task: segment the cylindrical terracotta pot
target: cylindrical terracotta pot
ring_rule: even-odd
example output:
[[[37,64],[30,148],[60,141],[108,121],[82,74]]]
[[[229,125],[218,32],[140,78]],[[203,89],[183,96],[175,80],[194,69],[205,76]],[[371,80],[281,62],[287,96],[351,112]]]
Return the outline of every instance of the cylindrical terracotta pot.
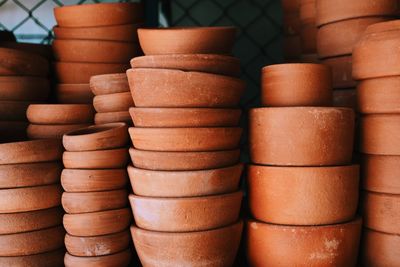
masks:
[[[110,266],[128,266],[131,261],[132,253],[130,249],[110,255],[100,256],[78,257],[70,255],[70,254],[66,252],[64,260],[65,267],[87,267]]]
[[[28,266],[31,267],[64,267],[64,261],[65,249],[63,248],[54,251],[48,252],[32,255],[22,256],[0,257],[0,266],[26,267]]]
[[[356,86],[356,82],[353,80],[352,75],[352,57],[350,56],[341,56],[339,57],[335,57],[322,60],[322,63],[331,67],[332,73],[332,84],[334,89],[354,88]]]
[[[105,74],[92,76],[90,79],[90,87],[94,95],[100,95],[120,93],[125,92],[129,92],[130,90],[128,82],[128,79],[125,72],[123,73]]]
[[[116,149],[103,150],[91,151],[83,151],[75,152],[65,151],[63,154],[63,163],[65,167],[71,169],[113,169],[126,167],[129,157],[128,153],[128,149],[124,148],[120,148]]]
[[[362,260],[363,266],[371,267],[378,266],[387,266],[394,267],[400,265],[400,257],[398,249],[400,245],[400,235],[393,235],[375,231],[367,229],[366,228],[363,234],[362,251]]]
[[[63,104],[91,104],[93,99],[93,94],[91,90],[90,89],[89,84],[85,83],[81,83],[83,84],[57,84],[55,90],[56,92],[56,96],[58,103]]]
[[[127,111],[129,108],[134,106],[134,104],[131,93],[129,92],[124,92],[122,93],[118,93],[102,95],[98,95],[93,98],[93,105],[96,111],[99,112],[110,112]]]
[[[96,113],[94,119],[95,124],[103,124],[119,122],[123,122],[127,124],[128,125],[132,125],[132,120],[128,111],[121,111],[119,112],[112,112]]]
[[[336,107],[343,107],[350,108],[354,110],[358,110],[357,99],[357,94],[356,90],[351,88],[352,89],[341,89],[333,90],[333,106]]]
[[[50,89],[50,85],[48,79],[37,77],[32,77],[24,76],[26,77],[10,76],[0,76],[0,101],[43,101],[47,100]]]
[[[47,77],[49,70],[49,64],[48,60],[41,56],[36,54],[16,49],[12,49],[8,48],[0,47],[0,58],[2,58],[2,61],[0,65],[0,76],[36,76]]]
[[[90,125],[91,124],[87,123],[85,124],[61,124],[63,125],[51,124],[48,125],[44,124],[30,124],[27,129],[27,135],[29,139],[62,139],[63,135],[68,132],[72,131],[86,127]]]
[[[89,123],[93,121],[94,114],[94,110],[91,104],[35,104],[34,105],[30,105],[27,111],[27,116],[30,123],[37,124],[84,124]]]
[[[308,24],[302,26],[300,34],[301,41],[302,53],[310,54],[312,53],[316,53],[317,51],[317,29],[315,25],[313,24]]]

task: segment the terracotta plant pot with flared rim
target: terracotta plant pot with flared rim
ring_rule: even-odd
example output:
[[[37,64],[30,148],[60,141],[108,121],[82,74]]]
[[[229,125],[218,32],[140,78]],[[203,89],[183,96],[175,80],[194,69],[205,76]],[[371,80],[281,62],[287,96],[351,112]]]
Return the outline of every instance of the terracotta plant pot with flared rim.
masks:
[[[126,167],[128,162],[129,156],[127,148],[119,148],[117,149],[100,150],[92,151],[79,151],[73,152],[69,151],[65,151],[63,155],[63,163],[65,168],[74,169],[115,169],[122,168]]]
[[[319,59],[318,54],[314,54],[316,53],[312,54],[302,54],[300,58],[300,62],[303,63],[320,64],[321,64],[321,61]]]
[[[301,29],[301,23],[300,18],[298,13],[285,13],[287,14],[283,14],[283,31],[284,35],[296,35],[300,33]]]
[[[26,112],[30,104],[32,104],[31,102],[23,101],[25,102],[19,101],[0,101],[0,120],[9,121],[27,121]]]
[[[63,224],[68,234],[75,236],[85,237],[96,236],[111,234],[120,232],[128,228],[130,224],[132,215],[129,208],[125,208],[121,209],[105,211],[88,213],[74,214],[65,214],[63,220]]]
[[[103,95],[98,95],[93,98],[93,105],[96,111],[101,113],[125,111],[134,106],[134,104],[131,93],[129,92],[122,92],[124,93],[119,93]]]
[[[297,61],[300,57],[302,53],[301,42],[300,36],[298,35],[294,35],[292,36],[284,36],[283,41],[283,48],[284,56],[286,60],[295,60]]]
[[[239,187],[239,183],[243,168],[243,164],[238,164],[228,167],[208,170],[188,171],[155,171],[136,168],[132,166],[128,166],[128,172],[133,192],[136,196],[151,197],[196,197],[231,193],[237,191]]]
[[[278,108],[258,108],[250,110],[249,128],[250,152],[250,157],[255,164],[269,165],[292,166],[329,166],[350,164],[352,157],[355,117],[353,110],[346,108],[318,107],[291,107],[285,108],[280,107]]]
[[[65,254],[64,261],[65,267],[87,267],[110,266],[127,266],[131,263],[132,251],[129,249],[113,254],[102,256],[97,256],[81,257],[73,256],[68,253]]]
[[[84,124],[93,122],[94,111],[93,106],[89,104],[34,104],[30,105],[27,111],[27,117],[30,123],[37,124]]]
[[[140,107],[233,107],[237,106],[245,89],[245,82],[237,78],[227,76],[197,72],[186,72],[178,70],[162,69],[152,69],[138,68],[136,69],[129,69],[127,72],[128,79],[135,106]],[[145,77],[157,77],[157,79],[149,79]]]
[[[317,52],[317,29],[315,25],[313,24],[309,24],[307,25],[303,25],[300,34],[302,50],[302,53],[306,53],[308,54]]]
[[[303,25],[307,24],[311,24],[315,25],[316,21],[316,0],[300,0],[299,10],[299,14],[300,20]]]
[[[174,69],[186,71],[193,71],[210,73],[235,77],[239,77],[241,72],[240,69],[240,61],[238,58],[230,56],[213,54],[169,54],[167,55],[151,55],[136,57],[130,61],[132,68],[144,68],[167,69]]]
[[[129,84],[128,83],[128,79],[125,72],[123,73],[105,74],[92,76],[90,79],[90,87],[94,95],[104,95],[113,94],[117,93],[130,92]]]
[[[177,127],[221,127],[238,126],[241,114],[241,109],[229,109],[207,108],[141,108],[131,107],[129,112],[135,126],[140,127],[170,128]]]
[[[356,87],[356,81],[352,77],[352,56],[342,56],[340,57],[335,57],[322,60],[322,64],[324,64],[331,67],[332,73],[332,84],[334,89],[341,89],[352,88]]]
[[[57,97],[57,102],[61,104],[91,104],[94,96],[89,86],[89,84],[85,83],[81,83],[83,84],[57,84],[55,89],[56,99]]]
[[[248,181],[250,210],[254,218],[263,222],[287,225],[323,225],[339,223],[351,220],[355,216],[358,202],[359,180],[359,165],[353,165],[334,167],[278,167],[250,165],[248,172]]]
[[[2,58],[2,61],[0,65],[0,76],[34,76],[47,77],[49,70],[49,64],[48,60],[36,54],[15,49],[0,47],[0,58]]]
[[[56,78],[59,83],[67,83],[71,84],[88,83],[91,77],[92,76],[110,73],[119,73],[124,72],[129,68],[129,64],[109,63],[93,63],[71,62],[54,62],[54,65],[53,65]]]
[[[280,64],[267,66],[262,69],[262,81],[261,102],[263,106],[330,106],[332,103],[332,80],[330,67],[320,64],[295,64]]]
[[[343,107],[350,108],[354,110],[358,110],[357,99],[357,94],[356,90],[351,88],[352,89],[343,89],[333,90],[333,106],[336,107]]]
[[[62,158],[63,148],[61,141],[56,139],[49,139],[45,140],[41,140],[27,141],[8,143],[0,144],[0,164],[10,164],[31,163],[53,161],[59,160]]]
[[[50,90],[50,85],[48,79],[43,78],[39,77],[29,77],[7,76],[2,76],[0,79],[0,101],[45,101],[48,97]]]
[[[212,230],[181,233],[172,233],[149,231],[134,226],[130,227],[133,241],[141,262],[145,266],[151,267],[162,266],[191,266],[196,267],[205,266],[209,267],[214,266],[233,266],[239,246],[241,238],[243,226],[243,222],[239,221],[228,226]]]
[[[0,40],[0,47],[3,47],[28,52],[34,54],[36,54],[50,61],[53,57],[51,45],[46,44],[28,43],[19,42],[11,41],[4,41],[4,39],[3,38],[1,42]]]
[[[67,192],[96,192],[112,190],[121,189],[125,188],[128,182],[128,175],[125,169],[106,169],[100,170],[90,169],[86,170],[74,169],[64,169],[61,174],[61,182],[63,189]]]
[[[96,125],[101,124],[105,124],[119,122],[123,122],[130,126],[132,126],[132,120],[128,111],[122,111],[118,112],[113,112],[97,113],[95,114],[94,121]]]
[[[357,218],[352,221],[340,224],[320,226],[297,226],[269,224],[253,220],[249,220],[246,225],[247,233],[247,255],[249,266],[269,266],[273,267],[282,266],[336,266],[351,267],[356,266],[361,232],[362,222],[361,218]]]
[[[0,235],[0,258],[4,256],[6,257],[13,256],[22,256],[35,254],[48,252],[56,250],[64,246],[64,238],[65,232],[62,226],[56,226],[56,227],[35,231],[23,233]]]
[[[364,266],[398,266],[400,263],[400,256],[398,252],[398,249],[400,245],[400,236],[396,235],[388,234],[368,229],[365,229],[363,235],[362,249],[361,260]]]
[[[85,127],[89,126],[91,124],[61,124],[63,125],[51,124],[48,125],[44,124],[30,124],[27,129],[27,135],[29,139],[62,139],[63,135],[68,132]]]
[[[24,267],[28,266],[53,267],[64,267],[64,261],[65,249],[63,248],[54,251],[48,252],[32,255],[22,256],[0,257],[0,266],[7,266]]]
[[[178,171],[201,170],[218,168],[227,167],[238,163],[240,156],[240,150],[238,149],[221,151],[201,152],[168,152],[152,151],[138,150],[130,147],[129,152],[133,165],[138,168],[151,170],[168,171]]]

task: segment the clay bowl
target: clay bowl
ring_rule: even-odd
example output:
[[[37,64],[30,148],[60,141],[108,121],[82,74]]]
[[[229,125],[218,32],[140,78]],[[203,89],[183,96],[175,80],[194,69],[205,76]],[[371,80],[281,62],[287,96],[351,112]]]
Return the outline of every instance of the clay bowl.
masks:
[[[400,245],[400,235],[393,235],[375,231],[367,229],[365,229],[363,235],[362,250],[362,254],[361,258],[364,265],[362,266],[398,266],[400,263],[400,256],[398,252],[398,249]]]
[[[57,102],[61,104],[91,104],[94,95],[90,89],[89,84],[85,83],[81,84],[57,84],[55,89],[55,93],[57,98]]]
[[[352,79],[352,57],[350,56],[342,56],[338,57],[335,57],[327,59],[322,59],[322,63],[330,67],[332,71],[332,84],[334,89],[338,89],[353,88],[356,86],[356,82]]]
[[[131,228],[131,232],[135,248],[139,256],[141,263],[145,266],[151,267],[166,266],[185,266],[200,267],[223,266],[233,266],[234,261],[238,250],[241,238],[243,226],[243,221],[217,229],[198,232],[176,233],[169,233],[149,231],[133,226]]]
[[[128,228],[131,221],[131,213],[128,207],[121,209],[105,211],[89,213],[75,214],[65,214],[63,219],[63,223],[66,230],[70,235],[84,237],[97,236],[111,234],[120,232]]]
[[[1,38],[2,41],[0,41],[0,47],[15,49],[31,53],[36,54],[45,58],[50,61],[53,57],[51,45],[46,44],[26,43],[11,41],[5,41]]]
[[[354,110],[358,110],[357,99],[357,93],[355,89],[342,89],[344,90],[338,89],[340,90],[333,90],[333,106],[336,107],[343,107],[350,108]]]
[[[330,106],[332,103],[332,80],[330,67],[320,64],[278,64],[264,67],[262,70],[262,81],[261,102],[263,106]]]
[[[38,77],[24,77],[8,76],[0,77],[0,101],[45,101],[48,97],[50,90],[50,85],[48,80],[44,78]]]
[[[317,29],[314,24],[307,24],[309,25],[305,25],[301,28],[300,37],[301,41],[302,53],[310,54],[318,52],[317,51]]]
[[[129,109],[129,112],[136,127],[158,127],[162,128],[175,127],[221,127],[238,126],[241,114],[241,109],[228,109],[206,108],[138,108],[134,107]]]
[[[361,219],[359,218],[346,223],[322,226],[291,226],[268,224],[253,220],[249,220],[247,224],[247,257],[249,266],[266,266],[270,267],[287,266],[332,266],[351,267],[356,266],[361,232]]]
[[[149,69],[139,68],[137,69],[129,69],[127,72],[128,79],[135,106],[140,107],[232,107],[237,106],[245,88],[245,82],[239,79],[221,75],[197,72],[186,72],[178,70],[160,69]],[[149,79],[145,77],[157,77],[157,79]]]
[[[54,251],[48,252],[32,255],[22,256],[0,257],[0,266],[26,267],[28,266],[37,267],[64,267],[64,261],[65,249],[63,248]]]
[[[14,101],[0,101],[0,120],[9,121],[26,121],[26,112],[28,108],[28,107],[31,103],[30,102]]]
[[[30,123],[37,124],[84,124],[89,123],[93,121],[94,111],[93,106],[89,104],[33,104],[35,105],[30,105],[27,111],[27,117]]]
[[[121,111],[117,112],[112,112],[96,113],[94,119],[95,124],[105,124],[119,122],[123,122],[130,126],[132,125],[132,120],[128,111]]]
[[[125,187],[128,181],[128,177],[127,173],[125,169],[111,169],[95,170],[91,169],[87,170],[71,169],[64,169],[61,174],[61,183],[63,187],[66,192],[94,192],[112,190],[121,189]]]
[[[135,195],[128,195],[136,225],[140,228],[147,230],[166,232],[183,232],[202,231],[226,226],[237,221],[239,217],[239,213],[243,194],[240,190],[232,193],[210,196],[179,198],[165,198],[143,197]],[[156,221],[151,214],[157,214]]]
[[[226,167],[239,163],[240,149],[222,151],[200,152],[166,152],[152,151],[138,150],[130,147],[129,152],[132,162],[135,167],[149,170],[180,171],[199,170],[203,170]]]
[[[49,70],[49,62],[44,58],[36,54],[15,49],[0,47],[0,58],[2,58],[2,61],[0,65],[0,76],[36,76],[47,77]]]
[[[112,112],[127,111],[129,108],[134,106],[134,104],[131,93],[129,92],[124,92],[122,93],[118,93],[103,95],[98,95],[93,98],[93,105],[96,111],[99,112]]]
[[[318,225],[333,224],[348,221],[355,217],[358,202],[359,180],[359,166],[355,165],[332,167],[277,167],[250,165],[248,173],[248,182],[250,209],[252,214],[255,219],[265,222],[286,225]]]
[[[110,266],[128,266],[131,261],[132,253],[130,249],[128,249],[121,252],[116,253],[111,255],[99,256],[79,257],[73,256],[68,253],[65,254],[64,261],[65,267],[87,267]]]
[[[353,145],[355,117],[353,110],[346,108],[316,107],[294,107],[284,108],[281,107],[277,108],[257,108],[250,111],[249,127],[250,153],[250,157],[255,164],[269,165],[292,166],[322,166],[345,165],[351,163]]]
[[[292,60],[297,63],[302,53],[301,40],[299,35],[293,35],[291,36],[284,36],[283,41],[283,51],[285,59],[289,61]]]
[[[237,191],[239,186],[239,182],[243,169],[243,164],[238,164],[233,166],[218,169],[191,171],[155,171],[136,168],[132,166],[128,166],[128,172],[133,192],[136,196],[153,197],[189,197],[204,196],[231,193]]]
[[[29,139],[62,139],[63,135],[68,132],[85,127],[89,126],[91,124],[73,124],[55,125],[49,124],[51,125],[39,124],[30,124],[27,129],[27,135]]]
[[[91,77],[90,80],[90,87],[94,95],[102,95],[119,93],[126,92],[130,92],[130,90],[127,77],[125,71],[124,73],[108,74],[96,75]]]
[[[300,0],[299,14],[300,20],[303,25],[307,24],[311,24],[315,25],[316,17],[316,0]]]
[[[169,54],[167,55],[152,55],[137,57],[134,58],[130,61],[132,68],[144,68],[167,69],[173,69],[187,71],[203,72],[223,75],[236,77],[240,77],[240,59],[231,56],[211,54]]]
[[[129,156],[128,153],[128,149],[124,148],[119,148],[117,149],[102,150],[92,151],[81,151],[75,152],[65,151],[63,155],[63,163],[65,168],[76,169],[109,169],[122,168],[127,166]]]

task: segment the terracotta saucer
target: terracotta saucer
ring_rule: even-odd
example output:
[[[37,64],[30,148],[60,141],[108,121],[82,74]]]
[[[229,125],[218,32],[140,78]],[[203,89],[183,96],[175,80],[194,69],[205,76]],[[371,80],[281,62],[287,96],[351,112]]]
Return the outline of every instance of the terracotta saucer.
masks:
[[[117,149],[102,150],[92,151],[83,151],[75,152],[65,151],[63,155],[63,163],[65,168],[76,169],[109,169],[122,168],[127,166],[129,156],[127,148],[119,148]]]
[[[51,45],[47,44],[27,43],[11,41],[6,41],[2,40],[1,42],[0,40],[0,47],[2,47],[14,49],[36,54],[48,60],[52,60],[53,56]]]
[[[78,257],[70,255],[70,254],[66,252],[64,260],[65,267],[88,267],[111,266],[129,266],[130,260],[131,262],[132,253],[130,249],[128,249],[121,252],[109,255],[103,256]]]
[[[94,95],[90,89],[89,84],[85,83],[81,83],[83,84],[57,84],[55,90],[58,103],[63,104],[91,104]]]
[[[129,108],[134,106],[134,104],[131,93],[129,92],[124,92],[122,93],[117,93],[102,95],[98,95],[93,98],[93,105],[96,111],[99,112],[112,112],[127,111]]]
[[[48,79],[37,77],[29,77],[7,76],[2,76],[0,79],[0,101],[45,101],[48,97],[50,90],[50,85]]]
[[[37,104],[33,105],[30,105],[27,111],[27,116],[30,123],[37,124],[82,124],[89,123],[93,121],[94,111],[93,106],[89,104]]]
[[[303,25],[301,29],[300,36],[301,41],[302,53],[310,54],[318,52],[317,51],[317,29],[315,25],[313,24],[306,24],[308,25]]]
[[[400,256],[398,252],[398,249],[400,245],[400,235],[393,235],[375,231],[367,229],[365,229],[363,235],[362,250],[362,254],[361,258],[364,265],[362,266],[399,266],[400,262]]]
[[[0,66],[0,76],[36,76],[47,77],[49,70],[49,64],[48,60],[36,54],[15,49],[0,47],[0,57],[2,60]]]
[[[332,71],[332,78],[333,88],[336,89],[354,88],[356,86],[356,82],[353,80],[352,75],[352,57],[350,56],[342,56],[340,57],[335,57],[327,59],[323,59],[322,62],[324,64],[330,66],[330,67]]]
[[[64,248],[53,251],[39,254],[32,255],[22,256],[0,257],[0,266],[26,267],[64,267],[64,261],[65,249]]]
[[[112,112],[96,113],[94,118],[95,124],[102,124],[119,122],[123,122],[130,126],[132,125],[132,120],[128,111],[122,111],[118,112]]]
[[[0,120],[9,121],[26,121],[27,117],[26,116],[26,112],[31,102],[13,101],[0,101]]]
[[[44,124],[30,124],[27,129],[27,135],[29,139],[62,139],[63,135],[66,133],[74,130],[83,128],[88,126],[91,124],[65,124],[61,125],[51,124],[48,125]]]
[[[119,93],[126,92],[130,92],[130,90],[127,77],[125,71],[124,73],[106,74],[92,76],[90,79],[90,87],[94,95],[101,95]]]

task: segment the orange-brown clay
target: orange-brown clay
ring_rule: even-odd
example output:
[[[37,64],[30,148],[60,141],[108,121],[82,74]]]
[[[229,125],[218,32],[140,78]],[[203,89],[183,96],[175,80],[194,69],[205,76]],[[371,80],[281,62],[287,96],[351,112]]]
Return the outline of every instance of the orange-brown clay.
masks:
[[[352,75],[352,57],[350,56],[340,56],[322,60],[322,63],[327,65],[331,67],[332,73],[332,84],[334,89],[337,89],[352,88],[356,86],[356,81],[353,80]]]
[[[99,112],[112,112],[127,111],[129,108],[134,106],[134,104],[131,93],[129,92],[124,92],[122,93],[118,93],[103,95],[98,95],[93,98],[93,105],[96,111]]]
[[[0,101],[43,101],[47,100],[48,95],[50,91],[50,85],[48,80],[44,78],[38,77],[29,77],[7,76],[0,76]]]
[[[129,157],[127,148],[117,148],[119,149],[114,149],[91,151],[81,151],[75,152],[65,151],[63,155],[63,163],[65,168],[78,169],[108,169],[121,168],[126,167]]]
[[[128,111],[121,111],[117,112],[112,112],[96,113],[94,118],[95,124],[102,124],[119,122],[123,122],[131,126],[132,124],[132,120]]]
[[[0,58],[2,58],[0,65],[0,76],[39,76],[44,77],[48,75],[49,69],[49,64],[48,60],[39,55],[32,53],[16,49],[12,49],[8,48],[0,47]]]
[[[367,229],[365,229],[363,234],[362,251],[362,255],[361,257],[363,266],[372,266],[370,267],[379,266],[383,266],[394,267],[400,265],[400,255],[398,249],[400,245],[400,235],[393,235],[375,231]]]
[[[93,121],[94,114],[94,110],[92,105],[88,104],[33,104],[35,105],[30,105],[27,111],[27,116],[30,123],[37,124],[84,124],[89,123]]]
[[[317,29],[315,25],[313,24],[307,24],[309,25],[304,25],[302,26],[300,34],[301,42],[302,53],[309,54],[316,53],[317,51]]]
[[[46,125],[48,124],[30,124],[27,129],[27,135],[29,139],[62,139],[63,135],[68,132],[86,127],[90,125],[91,124],[65,124],[61,125],[53,124]]]
[[[307,24],[311,24],[315,25],[316,17],[316,0],[300,0],[299,16],[302,24],[304,25]]]
[[[0,257],[0,266],[26,267],[64,267],[64,261],[65,249],[64,248],[49,252],[32,255],[22,256]]]
[[[89,84],[85,83],[81,83],[83,84],[57,84],[55,90],[58,103],[63,104],[91,104],[94,95],[90,89]]]
[[[132,253],[131,249],[128,249],[121,252],[109,255],[101,256],[79,257],[73,256],[68,253],[65,254],[64,263],[66,267],[88,267],[111,266],[128,266],[131,261]]]
[[[127,77],[125,71],[124,73],[106,74],[92,76],[90,79],[90,87],[94,95],[101,95],[119,93],[125,92],[129,92],[130,90]]]

